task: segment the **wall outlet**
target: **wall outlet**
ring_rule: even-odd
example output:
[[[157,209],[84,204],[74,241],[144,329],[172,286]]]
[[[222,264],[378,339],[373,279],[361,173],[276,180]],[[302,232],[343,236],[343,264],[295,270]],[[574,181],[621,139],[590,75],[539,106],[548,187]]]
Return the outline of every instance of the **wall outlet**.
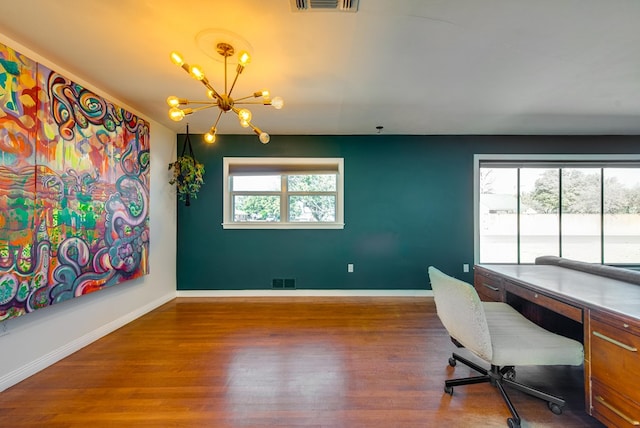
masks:
[[[468,273],[469,271],[469,264],[465,264],[467,263],[463,264],[463,271],[464,273]]]
[[[347,266],[347,269],[348,273],[353,273],[354,271],[354,265],[353,263],[349,263]]]

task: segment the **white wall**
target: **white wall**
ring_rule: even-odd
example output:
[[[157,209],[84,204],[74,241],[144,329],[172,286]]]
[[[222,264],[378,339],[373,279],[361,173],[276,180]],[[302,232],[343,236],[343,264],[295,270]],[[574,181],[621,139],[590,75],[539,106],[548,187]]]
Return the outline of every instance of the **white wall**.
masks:
[[[150,217],[150,274],[138,279],[117,285],[111,288],[45,308],[23,316],[0,323],[0,391],[5,389],[59,360],[171,299],[176,296],[176,205],[175,190],[168,184],[167,165],[175,157],[176,133],[162,126],[86,81],[79,78],[15,41],[0,34],[0,42],[57,71],[113,102],[150,121],[151,172]]]

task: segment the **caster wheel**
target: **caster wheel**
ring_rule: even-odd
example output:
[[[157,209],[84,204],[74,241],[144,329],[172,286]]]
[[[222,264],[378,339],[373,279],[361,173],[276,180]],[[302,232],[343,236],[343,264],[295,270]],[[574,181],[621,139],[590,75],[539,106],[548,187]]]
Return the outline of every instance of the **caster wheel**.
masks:
[[[521,426],[519,422],[515,419],[513,418],[509,418],[507,419],[508,427],[511,428],[520,428]]]
[[[558,415],[562,414],[562,407],[557,404],[550,402],[548,402],[548,406],[549,408],[554,414]]]
[[[444,392],[450,395],[453,395],[453,387],[449,386],[445,386],[444,388]]]
[[[455,367],[457,363],[457,361],[452,357],[450,357],[448,361],[448,362],[451,367]]]
[[[511,367],[506,370],[504,370],[502,374],[504,379],[514,381],[516,377],[516,373],[515,369]]]

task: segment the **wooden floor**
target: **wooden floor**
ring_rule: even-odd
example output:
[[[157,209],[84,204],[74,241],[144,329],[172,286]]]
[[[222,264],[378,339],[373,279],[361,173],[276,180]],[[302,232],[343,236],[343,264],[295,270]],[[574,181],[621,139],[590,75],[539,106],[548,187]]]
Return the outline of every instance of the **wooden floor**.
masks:
[[[460,363],[454,369],[446,364],[453,347],[436,315],[432,298],[311,298],[201,299],[183,298],[172,301],[0,394],[0,427],[396,427],[504,427],[509,414],[496,389],[487,384],[456,387],[453,396],[443,393],[443,383],[446,378],[476,375]],[[523,427],[597,427],[602,426],[584,412],[582,368],[548,367],[544,368],[522,368],[517,371],[517,379],[564,396],[569,401],[562,416],[551,413],[544,402],[510,390],[513,401],[523,419]]]

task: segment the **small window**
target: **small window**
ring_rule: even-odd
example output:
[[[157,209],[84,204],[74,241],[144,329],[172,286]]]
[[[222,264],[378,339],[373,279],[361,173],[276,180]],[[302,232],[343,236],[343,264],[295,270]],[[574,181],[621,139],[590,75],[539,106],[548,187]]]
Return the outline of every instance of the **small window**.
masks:
[[[274,228],[303,229],[340,229],[344,228],[343,191],[344,175],[342,158],[224,158],[223,178],[225,183],[223,207],[224,211],[223,228],[239,228],[262,229]]]

